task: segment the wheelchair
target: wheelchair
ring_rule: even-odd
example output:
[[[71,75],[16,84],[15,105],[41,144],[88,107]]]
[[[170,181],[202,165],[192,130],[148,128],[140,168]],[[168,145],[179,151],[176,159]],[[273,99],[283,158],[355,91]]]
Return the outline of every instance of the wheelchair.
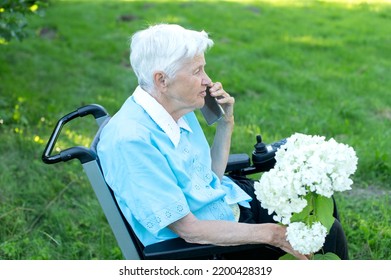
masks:
[[[140,260],[158,260],[187,259],[219,259],[222,254],[244,251],[254,249],[261,245],[220,246],[188,243],[179,237],[169,240],[145,246],[140,242],[120,210],[117,204],[114,194],[104,179],[96,149],[100,138],[100,133],[106,123],[110,120],[110,116],[103,106],[96,104],[91,104],[79,108],[74,111],[67,114],[59,119],[47,143],[42,155],[43,162],[47,164],[55,164],[61,162],[66,162],[73,159],[79,160],[86,174],[125,259]],[[278,148],[285,143],[285,139],[268,145],[264,144],[260,135],[258,134],[252,155],[252,164],[248,154],[230,154],[226,169],[226,174],[244,176],[270,170],[275,164],[275,153]],[[76,146],[68,148],[52,156],[52,152],[61,133],[62,128],[68,123],[80,117],[90,116],[89,115],[93,116],[98,126],[96,134],[92,142],[90,147],[80,146]]]

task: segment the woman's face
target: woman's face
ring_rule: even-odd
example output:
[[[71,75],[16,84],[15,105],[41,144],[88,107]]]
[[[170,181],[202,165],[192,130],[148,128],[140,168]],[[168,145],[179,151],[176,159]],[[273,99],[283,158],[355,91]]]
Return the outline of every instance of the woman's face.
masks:
[[[172,80],[168,82],[167,89],[165,96],[165,100],[168,106],[165,106],[169,113],[176,119],[177,119],[187,113],[199,108],[203,107],[206,94],[206,87],[212,83],[211,80],[205,72],[205,59],[203,54],[194,57],[194,58],[186,62],[180,69]]]

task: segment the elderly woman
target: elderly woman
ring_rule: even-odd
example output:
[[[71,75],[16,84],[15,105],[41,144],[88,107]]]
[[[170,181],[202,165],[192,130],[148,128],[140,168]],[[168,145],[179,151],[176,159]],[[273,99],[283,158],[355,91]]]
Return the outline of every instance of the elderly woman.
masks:
[[[206,33],[189,30],[177,25],[159,24],[136,33],[132,36],[130,62],[140,84],[102,131],[98,152],[106,181],[113,189],[120,208],[142,243],[147,245],[180,236],[189,243],[204,243],[225,246],[245,244],[266,244],[265,249],[255,253],[250,257],[262,259],[275,258],[288,252],[302,259],[306,257],[294,251],[285,238],[286,228],[275,223],[255,198],[251,188],[238,186],[234,181],[224,175],[230,149],[230,141],[234,126],[234,98],[225,91],[221,83],[212,81],[205,71],[206,64],[204,54],[214,43]],[[210,94],[217,99],[226,114],[217,123],[213,146],[209,145],[194,112],[204,106],[207,87],[210,87]],[[341,228],[337,238],[331,238],[332,248],[339,242],[337,253],[342,258],[347,258],[346,242]]]

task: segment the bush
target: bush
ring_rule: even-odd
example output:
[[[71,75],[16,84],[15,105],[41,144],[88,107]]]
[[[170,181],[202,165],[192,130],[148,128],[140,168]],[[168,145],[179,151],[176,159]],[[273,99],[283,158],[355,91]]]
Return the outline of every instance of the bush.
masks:
[[[14,39],[20,40],[24,39],[27,35],[25,28],[27,25],[27,16],[35,14],[42,15],[43,11],[43,8],[47,6],[49,0],[43,0],[39,1],[33,0],[0,0],[0,44],[8,42]]]

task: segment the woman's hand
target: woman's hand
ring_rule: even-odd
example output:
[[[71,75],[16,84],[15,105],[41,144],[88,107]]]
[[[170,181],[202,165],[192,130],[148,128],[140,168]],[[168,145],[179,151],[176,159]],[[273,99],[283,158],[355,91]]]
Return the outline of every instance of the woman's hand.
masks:
[[[235,101],[234,97],[230,96],[223,88],[222,84],[220,82],[210,83],[210,94],[217,99],[217,101],[222,107],[225,113],[224,118],[221,119],[227,122],[233,122],[234,114],[234,105]]]

